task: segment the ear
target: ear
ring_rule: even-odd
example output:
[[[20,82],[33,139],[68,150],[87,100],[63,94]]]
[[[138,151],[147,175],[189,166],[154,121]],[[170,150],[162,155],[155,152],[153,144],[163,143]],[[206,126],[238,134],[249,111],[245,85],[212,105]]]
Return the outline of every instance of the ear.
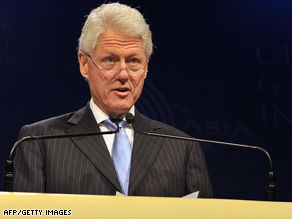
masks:
[[[88,58],[85,54],[84,52],[80,51],[78,52],[78,56],[80,71],[81,75],[85,78],[88,79]]]
[[[148,70],[148,66],[149,60],[147,60],[145,71],[146,71],[144,75],[144,80],[147,76]]]

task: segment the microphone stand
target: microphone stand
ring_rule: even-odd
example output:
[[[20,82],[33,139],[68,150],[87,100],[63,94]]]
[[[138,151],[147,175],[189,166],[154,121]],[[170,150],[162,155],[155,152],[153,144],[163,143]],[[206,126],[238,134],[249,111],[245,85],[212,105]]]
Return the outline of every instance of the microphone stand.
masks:
[[[251,149],[258,150],[264,152],[268,159],[270,167],[270,171],[268,172],[268,176],[266,188],[267,200],[270,201],[275,201],[275,177],[273,169],[272,160],[270,155],[264,148],[257,146],[240,144],[227,142],[218,141],[202,139],[189,137],[175,136],[164,134],[153,133],[147,132],[143,132],[135,128],[134,123],[134,116],[130,113],[129,112],[126,116],[127,123],[131,125],[136,132],[147,135],[159,137],[163,137],[181,140],[185,140],[201,142],[223,145],[238,147]]]
[[[15,150],[22,142],[30,140],[52,139],[63,138],[76,137],[87,136],[96,135],[113,134],[119,131],[119,120],[118,116],[115,112],[111,112],[109,115],[110,120],[114,123],[115,123],[117,128],[113,131],[99,132],[79,133],[73,134],[50,135],[38,136],[27,136],[23,137],[16,142],[15,143],[12,148],[10,152],[8,160],[6,161],[4,177],[4,191],[13,191],[14,172],[13,155]]]

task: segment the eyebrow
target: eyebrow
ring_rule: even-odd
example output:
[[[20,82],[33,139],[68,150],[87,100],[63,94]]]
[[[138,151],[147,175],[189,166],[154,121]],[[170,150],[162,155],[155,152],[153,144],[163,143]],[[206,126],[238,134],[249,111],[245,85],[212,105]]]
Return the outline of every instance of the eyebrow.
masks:
[[[101,56],[109,56],[107,55],[119,56],[118,52],[117,52],[114,50],[109,49],[105,49],[102,54]],[[141,56],[145,55],[146,60],[147,58],[146,53],[144,50],[143,52],[131,51],[130,53],[126,54],[127,57],[136,56]]]

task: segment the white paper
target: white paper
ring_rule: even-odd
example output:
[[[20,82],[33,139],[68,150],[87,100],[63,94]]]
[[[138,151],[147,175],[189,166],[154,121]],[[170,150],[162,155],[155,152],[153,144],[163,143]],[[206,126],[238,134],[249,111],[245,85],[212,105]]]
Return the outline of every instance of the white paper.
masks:
[[[125,195],[117,191],[116,192],[116,196],[125,196]]]
[[[194,192],[185,196],[181,197],[184,198],[198,198],[199,192],[200,191],[195,191],[197,192]]]
[[[194,192],[185,196],[181,197],[184,198],[198,198],[199,192],[200,191],[195,191],[197,192]],[[125,195],[117,191],[116,192],[116,196],[125,196]]]

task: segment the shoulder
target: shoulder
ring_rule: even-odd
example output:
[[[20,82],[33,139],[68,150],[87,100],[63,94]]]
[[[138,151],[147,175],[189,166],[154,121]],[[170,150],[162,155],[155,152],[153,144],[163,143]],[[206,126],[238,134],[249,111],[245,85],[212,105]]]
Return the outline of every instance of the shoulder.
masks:
[[[147,117],[140,113],[141,112],[136,111],[135,114],[135,123],[134,121],[135,126],[139,131],[144,132],[160,134],[163,135],[158,137],[153,135],[147,135],[147,137],[152,138],[158,138],[162,140],[167,146],[169,149],[170,147],[177,148],[186,149],[188,156],[191,154],[191,151],[197,155],[202,154],[202,153],[199,142],[194,139],[190,140],[191,136],[188,135],[182,131],[174,127],[159,121],[154,120]],[[166,137],[166,135],[172,136],[174,137]],[[187,138],[189,139],[182,139],[179,137]],[[180,138],[175,138],[178,137]]]
[[[29,135],[40,135],[58,133],[62,132],[67,129],[70,125],[77,123],[82,117],[84,115],[85,115],[89,108],[87,106],[77,111],[75,111],[61,115],[42,120],[35,122],[31,124],[27,124],[22,127],[20,131],[19,137]]]
[[[172,135],[174,135],[186,137],[191,137],[182,131],[174,127],[162,122],[148,118],[148,117],[142,114],[137,110],[136,111],[135,120],[137,120],[136,126],[137,125],[141,127],[141,128],[145,128],[142,126],[146,126],[148,127],[155,132],[160,133]]]
[[[68,113],[61,115],[57,116],[42,120],[38,121],[29,125],[32,127],[37,126],[48,126],[64,122],[68,121],[76,112],[75,111],[73,112]]]

